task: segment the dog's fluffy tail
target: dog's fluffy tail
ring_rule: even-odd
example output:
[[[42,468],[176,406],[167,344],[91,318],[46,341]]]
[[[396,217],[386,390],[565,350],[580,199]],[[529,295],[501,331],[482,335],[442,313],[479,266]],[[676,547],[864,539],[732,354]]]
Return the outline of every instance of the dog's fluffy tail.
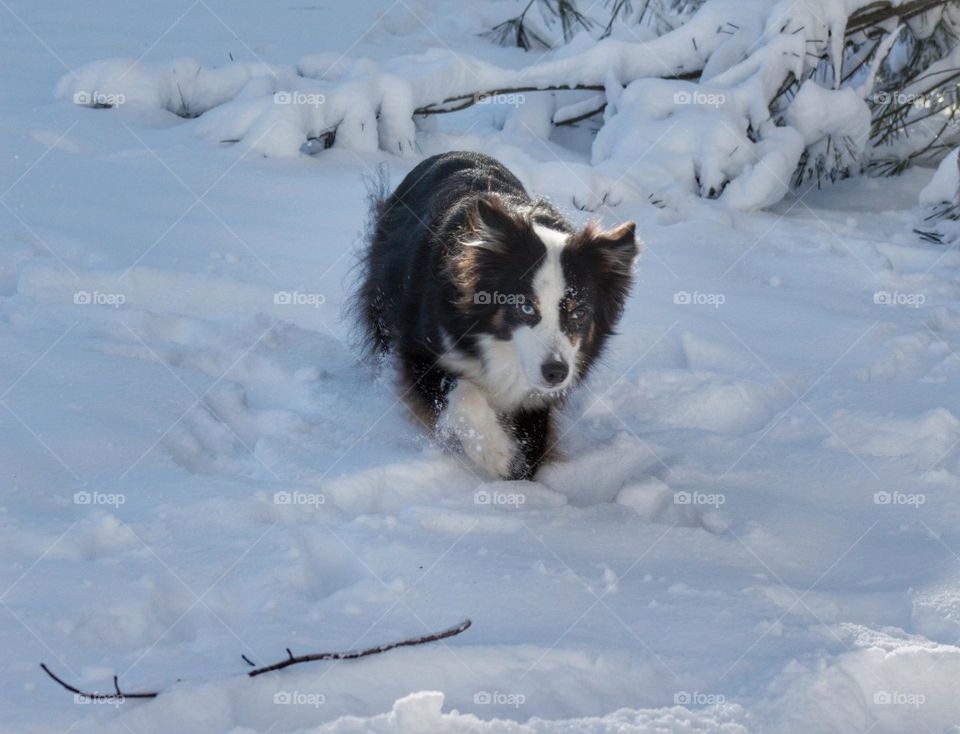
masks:
[[[383,295],[380,291],[372,270],[375,242],[390,195],[389,176],[385,165],[381,164],[376,173],[364,177],[368,210],[367,219],[359,244],[355,268],[356,282],[354,292],[347,305],[347,313],[353,324],[354,341],[360,349],[364,359],[378,364],[390,349],[390,329],[384,313]]]

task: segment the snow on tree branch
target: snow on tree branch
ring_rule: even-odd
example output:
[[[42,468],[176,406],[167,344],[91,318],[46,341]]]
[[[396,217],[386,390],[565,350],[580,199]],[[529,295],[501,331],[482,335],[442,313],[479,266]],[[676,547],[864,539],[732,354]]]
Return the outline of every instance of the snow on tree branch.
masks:
[[[892,174],[917,161],[938,161],[957,141],[957,84],[960,79],[960,1],[877,2],[873,0],[712,0],[683,4],[692,13],[648,40],[590,36],[600,34],[600,26],[581,15],[572,1],[565,4],[564,40],[575,36],[569,48],[557,49],[549,60],[513,71],[441,48],[380,63],[323,53],[302,58],[295,67],[235,62],[211,69],[187,58],[153,65],[113,59],[85,65],[60,79],[56,96],[84,105],[106,107],[115,101],[165,110],[192,121],[196,134],[215,143],[240,142],[264,156],[292,156],[337,144],[358,151],[382,150],[405,157],[416,153],[416,122],[430,115],[458,111],[496,95],[543,92],[553,96],[529,112],[517,111],[515,128],[545,112],[548,124],[568,124],[603,114],[592,148],[591,165],[609,178],[661,199],[694,195],[717,199],[736,209],[764,208],[781,199],[793,185],[803,187],[860,173],[864,168]],[[628,15],[617,3],[603,36]]]

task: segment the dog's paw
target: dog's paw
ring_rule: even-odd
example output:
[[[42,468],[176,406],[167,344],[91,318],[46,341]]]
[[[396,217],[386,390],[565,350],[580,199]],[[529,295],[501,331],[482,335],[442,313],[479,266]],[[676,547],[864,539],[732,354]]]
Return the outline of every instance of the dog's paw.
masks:
[[[466,456],[474,463],[498,478],[508,478],[512,476],[516,461],[517,449],[516,443],[502,424],[498,415],[478,388],[466,380],[460,380],[455,388],[449,393],[447,406],[438,423],[438,430],[457,438]]]
[[[464,445],[465,452],[472,461],[497,477],[505,479],[512,477],[512,469],[515,450],[512,442],[503,431],[500,429],[495,431],[486,430],[478,432],[475,441],[467,440]]]

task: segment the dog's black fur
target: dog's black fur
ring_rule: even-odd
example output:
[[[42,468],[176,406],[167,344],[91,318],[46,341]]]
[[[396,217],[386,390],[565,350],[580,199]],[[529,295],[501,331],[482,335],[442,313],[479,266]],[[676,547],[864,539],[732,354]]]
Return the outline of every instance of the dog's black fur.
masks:
[[[432,427],[448,406],[448,397],[459,381],[468,380],[483,393],[517,449],[507,468],[493,470],[510,478],[532,478],[547,451],[552,406],[575,382],[582,380],[601,353],[622,312],[631,283],[632,263],[638,250],[632,222],[605,233],[590,225],[578,232],[547,201],[531,199],[518,179],[498,161],[477,153],[453,152],[429,158],[414,168],[389,197],[383,189],[374,196],[370,239],[362,261],[362,282],[353,302],[369,355],[396,355],[408,401],[417,414]],[[515,302],[538,304],[533,281],[548,260],[543,228],[554,242],[562,242],[558,255],[563,277],[563,298],[555,304],[558,339],[571,356],[570,374],[559,393],[538,384],[526,389],[520,376],[510,392],[497,382],[499,374],[527,374],[508,361],[521,362],[510,340],[522,330],[528,343],[544,313],[536,320]],[[478,294],[512,294],[514,302],[504,303]]]

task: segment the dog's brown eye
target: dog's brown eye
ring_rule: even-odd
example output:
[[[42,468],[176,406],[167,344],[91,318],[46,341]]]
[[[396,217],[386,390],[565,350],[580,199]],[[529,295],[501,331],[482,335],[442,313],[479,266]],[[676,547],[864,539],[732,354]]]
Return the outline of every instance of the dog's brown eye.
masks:
[[[581,320],[587,317],[588,313],[588,309],[584,306],[579,306],[570,313],[570,318],[574,320]]]

